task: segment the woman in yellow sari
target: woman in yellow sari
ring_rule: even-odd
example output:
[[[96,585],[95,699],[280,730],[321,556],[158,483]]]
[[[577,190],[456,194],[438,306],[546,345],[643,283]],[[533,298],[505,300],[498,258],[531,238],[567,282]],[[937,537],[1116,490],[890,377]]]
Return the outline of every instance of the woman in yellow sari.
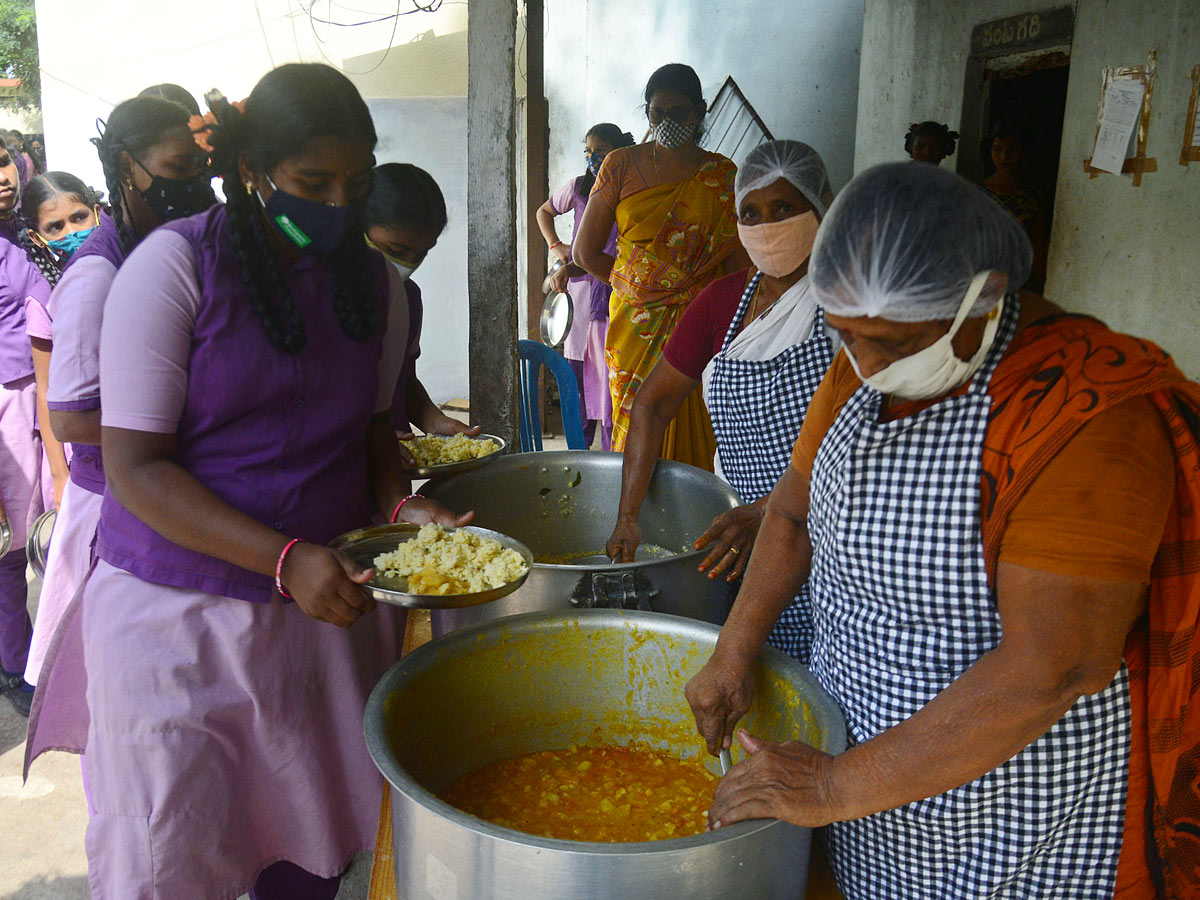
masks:
[[[733,184],[736,168],[728,158],[702,150],[697,143],[706,106],[696,72],[684,64],[669,64],[653,73],[644,92],[653,141],[608,153],[600,170],[574,245],[574,261],[590,273],[611,284],[610,321],[605,348],[613,406],[613,450],[623,450],[635,395],[661,354],[682,313],[704,287],[721,275],[750,265],[737,237]],[[712,471],[716,443],[699,388],[686,401],[667,430],[660,455]],[[603,250],[615,221],[619,237],[616,258]]]

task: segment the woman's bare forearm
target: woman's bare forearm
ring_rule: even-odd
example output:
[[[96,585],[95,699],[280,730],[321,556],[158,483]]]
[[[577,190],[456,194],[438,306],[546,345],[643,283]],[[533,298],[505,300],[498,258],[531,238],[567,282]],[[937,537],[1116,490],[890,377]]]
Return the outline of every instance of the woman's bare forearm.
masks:
[[[49,418],[52,431],[63,443],[84,444],[99,446],[101,442],[101,410],[92,410],[70,411],[49,410]]]
[[[102,444],[106,465],[106,475],[112,495],[129,511],[167,539],[184,547],[264,575],[274,575],[276,562],[289,537],[247,515],[220,498],[189,472],[172,460],[175,453],[175,436],[156,435],[104,427]]]

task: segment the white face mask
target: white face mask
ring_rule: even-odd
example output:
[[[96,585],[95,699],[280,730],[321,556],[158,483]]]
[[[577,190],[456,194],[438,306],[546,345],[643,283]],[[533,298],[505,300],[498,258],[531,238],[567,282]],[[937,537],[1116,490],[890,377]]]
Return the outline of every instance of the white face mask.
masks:
[[[1003,299],[989,314],[980,347],[970,360],[965,361],[958,358],[953,349],[952,342],[986,283],[990,270],[976,275],[967,291],[954,321],[947,333],[924,349],[898,360],[871,376],[864,378],[850,347],[843,347],[856,373],[864,383],[883,393],[914,401],[930,399],[947,394],[965,384],[982,365],[994,341],[1004,303]]]
[[[407,281],[417,267],[413,265],[409,265],[389,259],[389,262],[398,273],[402,281]]]

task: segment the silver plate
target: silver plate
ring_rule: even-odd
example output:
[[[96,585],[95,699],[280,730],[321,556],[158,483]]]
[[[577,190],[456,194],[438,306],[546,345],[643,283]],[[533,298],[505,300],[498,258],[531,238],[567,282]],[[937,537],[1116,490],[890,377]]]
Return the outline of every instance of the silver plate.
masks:
[[[474,440],[491,440],[499,444],[499,449],[485,456],[458,462],[429,466],[421,466],[417,468],[415,477],[419,479],[442,478],[482,468],[495,460],[504,452],[508,445],[506,440],[498,436],[486,434],[481,434],[469,439]]]
[[[26,547],[28,561],[30,566],[38,577],[44,577],[52,535],[56,520],[57,510],[53,509],[42,514],[34,523],[28,535]]]
[[[527,569],[520,579],[502,586],[475,593],[447,595],[428,595],[407,593],[407,578],[375,578],[363,585],[363,590],[376,601],[409,608],[442,609],[474,606],[491,602],[511,594],[524,584],[533,566],[533,555],[528,547],[508,536],[487,529],[465,525],[461,530],[497,541],[504,547],[518,552],[526,563]],[[345,553],[363,567],[371,567],[379,554],[395,550],[400,543],[415,538],[420,527],[406,522],[359,529],[342,535],[330,542],[330,547]],[[458,529],[446,528],[450,533]]]
[[[573,308],[569,297],[566,293],[552,292],[545,297],[540,320],[540,334],[542,343],[553,349],[560,348],[573,325]]]

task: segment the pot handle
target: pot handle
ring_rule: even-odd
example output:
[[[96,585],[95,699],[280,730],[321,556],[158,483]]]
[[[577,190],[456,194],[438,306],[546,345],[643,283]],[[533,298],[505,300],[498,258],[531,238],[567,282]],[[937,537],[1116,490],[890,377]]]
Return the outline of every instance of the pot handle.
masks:
[[[650,601],[659,595],[659,591],[642,572],[596,572],[584,576],[569,599],[570,605],[582,608],[651,610]]]

